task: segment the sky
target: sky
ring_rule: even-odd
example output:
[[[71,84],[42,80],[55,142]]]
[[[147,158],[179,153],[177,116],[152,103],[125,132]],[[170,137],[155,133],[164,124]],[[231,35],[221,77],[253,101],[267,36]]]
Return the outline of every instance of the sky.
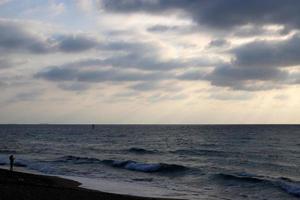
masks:
[[[300,124],[300,0],[294,0],[141,0],[0,0],[0,123],[54,123],[145,124],[272,124]]]

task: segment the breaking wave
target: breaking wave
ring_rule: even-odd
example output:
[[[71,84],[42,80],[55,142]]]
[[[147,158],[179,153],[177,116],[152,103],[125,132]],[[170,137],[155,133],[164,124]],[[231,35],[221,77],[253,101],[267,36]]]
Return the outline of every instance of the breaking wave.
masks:
[[[183,171],[188,169],[187,167],[180,165],[173,164],[159,163],[146,163],[138,162],[130,160],[121,161],[117,160],[102,160],[95,158],[84,157],[70,156],[65,156],[55,161],[58,162],[71,162],[74,164],[104,164],[112,167],[142,172],[149,172],[147,173],[154,172],[163,172],[167,173],[178,172]]]
[[[125,161],[108,160],[104,160],[103,162],[113,167],[121,168],[129,170],[144,172],[167,172],[165,173],[178,172],[183,171],[188,169],[187,167],[180,165],[173,164],[159,163],[143,163],[129,160]]]
[[[86,164],[101,163],[101,160],[100,160],[96,158],[84,157],[72,156],[68,155],[70,156],[65,156],[55,161],[60,162],[71,162],[75,164]]]
[[[276,187],[277,187],[290,194],[297,197],[300,197],[300,182],[291,180],[291,179],[283,177],[279,178],[275,178],[263,176],[261,176],[253,174],[243,173],[233,174],[219,173],[221,174],[217,174],[217,176],[223,179],[228,180],[232,180],[252,182],[264,182]]]
[[[102,160],[95,158],[86,157],[70,156],[65,156],[53,161],[56,162],[60,162],[76,164],[80,165],[81,164],[102,164],[107,165],[111,167],[140,172],[149,173],[167,173],[165,174],[171,173],[182,172],[188,170],[189,168],[184,166],[175,164],[159,163],[145,163],[129,160],[121,161],[123,160]],[[39,163],[31,162],[24,160],[16,160],[15,165],[15,166],[22,167],[26,167],[44,172],[49,172],[50,168],[46,167],[52,163]],[[8,165],[8,161],[0,160],[0,165]]]

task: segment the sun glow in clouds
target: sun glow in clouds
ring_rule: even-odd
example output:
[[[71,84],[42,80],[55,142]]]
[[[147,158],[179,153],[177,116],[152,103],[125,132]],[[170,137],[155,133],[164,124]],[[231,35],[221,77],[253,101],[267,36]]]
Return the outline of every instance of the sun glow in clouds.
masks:
[[[187,123],[299,123],[300,98],[299,94],[300,72],[300,40],[299,1],[266,0],[262,3],[257,0],[247,2],[230,0],[225,1],[123,0],[31,1],[0,1],[0,123]]]

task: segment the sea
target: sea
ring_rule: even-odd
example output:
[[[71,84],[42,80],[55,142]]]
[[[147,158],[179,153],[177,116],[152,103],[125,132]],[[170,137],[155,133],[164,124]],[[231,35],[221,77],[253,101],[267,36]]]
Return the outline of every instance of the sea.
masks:
[[[2,168],[8,168],[8,156],[12,154],[16,157],[15,164],[17,168],[33,172],[70,178],[82,182],[82,187],[117,193],[145,196],[190,199],[227,200],[231,199],[266,200],[288,200],[299,199],[300,195],[300,125],[294,125],[94,125],[57,125],[42,124],[38,125],[0,125],[0,164]]]

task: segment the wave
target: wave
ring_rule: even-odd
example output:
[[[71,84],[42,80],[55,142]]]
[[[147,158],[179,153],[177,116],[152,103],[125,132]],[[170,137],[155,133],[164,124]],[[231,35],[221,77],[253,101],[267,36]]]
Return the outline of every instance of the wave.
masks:
[[[158,163],[145,163],[128,160],[124,161],[112,160],[102,160],[95,158],[84,157],[70,156],[65,156],[53,161],[56,162],[70,162],[73,164],[103,164],[108,165],[112,167],[129,170],[134,171],[149,173],[155,173],[153,172],[162,173],[171,173],[184,171],[188,169],[187,167],[179,165],[174,164]],[[23,160],[17,160],[14,164],[15,166],[22,167],[27,167],[31,169],[38,170],[47,173],[52,171],[51,167],[48,165],[51,163],[41,163],[31,162]],[[8,165],[8,161],[0,160],[0,165]]]
[[[5,149],[0,149],[0,154],[16,154],[17,152],[18,151]]]
[[[14,166],[21,167],[27,167],[27,165],[28,165],[26,161],[21,159],[19,159],[14,162]],[[9,163],[8,158],[1,158],[0,161],[0,165],[8,165]]]
[[[84,157],[70,156],[65,156],[55,161],[58,162],[71,162],[74,164],[104,164],[113,167],[130,170],[135,171],[146,172],[150,173],[151,172],[161,172],[170,173],[183,171],[188,169],[187,167],[180,165],[173,164],[159,163],[145,163],[128,160],[123,161],[121,160],[102,160],[95,158]]]
[[[228,174],[224,173],[221,173],[217,174],[217,176],[223,179],[228,180],[234,179],[239,181],[258,182],[264,182],[276,187],[277,187],[290,194],[297,197],[300,197],[300,182],[291,180],[291,179],[283,177],[279,178],[274,178],[265,176],[261,176],[253,174],[246,173]]]
[[[20,167],[27,167],[28,165],[26,162],[22,161],[16,161],[14,164],[15,166]]]
[[[178,150],[170,151],[170,153],[171,153],[183,155],[187,155],[200,156],[220,156],[224,157],[228,155],[229,152],[220,151],[216,150],[200,149],[176,149]],[[232,154],[231,152],[230,154]]]
[[[280,188],[287,192],[288,193],[297,197],[300,197],[300,184],[295,183],[279,182],[278,184]]]
[[[146,182],[152,182],[153,180],[153,178],[135,178],[131,180],[135,181]]]
[[[61,159],[56,160],[56,162],[71,162],[75,164],[86,164],[101,163],[102,161],[96,158],[84,157],[72,156],[68,155],[70,156],[66,156],[59,158]]]
[[[121,168],[134,171],[146,172],[150,173],[151,172],[163,172],[168,173],[184,171],[188,169],[187,167],[180,165],[173,164],[159,163],[143,163],[129,160],[125,161],[109,160],[104,160],[103,162],[113,167]]]
[[[223,179],[228,180],[238,180],[252,182],[260,182],[267,181],[264,178],[253,174],[244,173],[232,174],[220,173],[218,174],[217,175],[217,176]]]
[[[158,152],[155,150],[149,150],[142,148],[133,147],[129,149],[126,151],[139,154],[153,154]]]

